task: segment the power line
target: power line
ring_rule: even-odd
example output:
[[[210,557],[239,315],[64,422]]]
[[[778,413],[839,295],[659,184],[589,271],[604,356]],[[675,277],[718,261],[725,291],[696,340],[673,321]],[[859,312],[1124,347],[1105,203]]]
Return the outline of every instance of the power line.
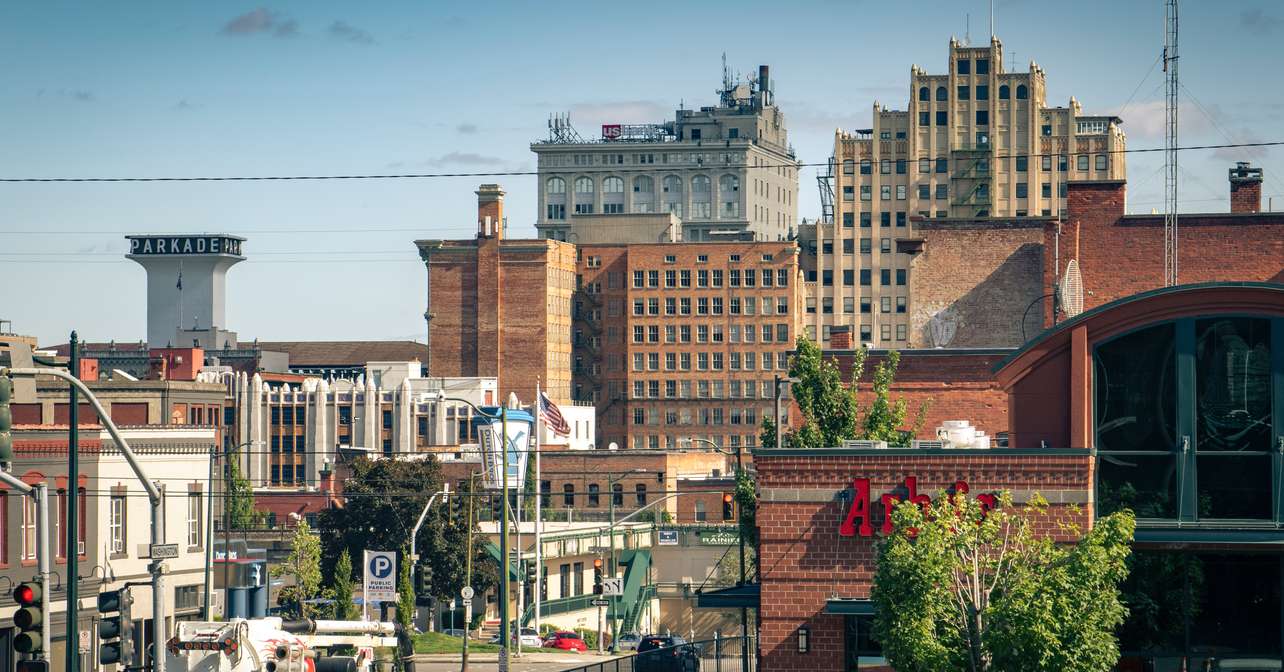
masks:
[[[286,175],[264,176],[206,176],[184,177],[170,176],[148,177],[89,177],[71,178],[67,177],[47,178],[22,177],[18,178],[0,178],[2,183],[133,183],[156,182],[222,182],[245,181],[317,181],[431,179],[471,177],[538,176],[539,171],[499,171],[497,172],[457,173],[354,174],[350,175]],[[829,167],[827,160],[823,162],[807,162],[736,166],[718,165],[712,162],[708,165],[660,168],[669,172],[704,172],[728,168],[762,170],[786,168],[794,169],[805,167]],[[1261,142],[1196,145],[1173,148],[1178,151],[1277,146],[1284,145],[1284,141],[1266,141]],[[1154,153],[1168,151],[1167,148],[1139,148],[1095,151],[1091,154]],[[1038,158],[1063,154],[1063,153],[994,155],[993,159],[1006,159],[1022,156]],[[614,170],[618,173],[652,173],[659,172],[655,168]]]

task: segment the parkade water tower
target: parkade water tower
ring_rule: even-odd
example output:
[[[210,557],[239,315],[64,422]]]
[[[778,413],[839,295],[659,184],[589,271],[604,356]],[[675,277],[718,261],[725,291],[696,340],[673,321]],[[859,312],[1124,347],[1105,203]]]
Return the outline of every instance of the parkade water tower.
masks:
[[[226,234],[178,234],[174,235],[129,235],[130,250],[126,257],[145,267],[147,274],[147,340],[149,348],[179,347],[178,333],[183,330],[211,330],[215,333],[226,328],[225,314],[226,274],[229,268],[245,259],[241,252],[245,238]]]

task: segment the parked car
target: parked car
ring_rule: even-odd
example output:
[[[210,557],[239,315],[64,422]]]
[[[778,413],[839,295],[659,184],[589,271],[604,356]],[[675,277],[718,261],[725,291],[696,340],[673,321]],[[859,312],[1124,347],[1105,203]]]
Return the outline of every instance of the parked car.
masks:
[[[699,672],[699,649],[678,636],[670,635],[648,635],[641,638],[637,646],[637,654],[635,668],[635,672]]]
[[[641,637],[638,633],[623,633],[618,639],[618,650],[634,651],[637,650]]]
[[[587,652],[588,648],[586,644],[577,633],[566,631],[558,631],[551,634],[544,642],[543,647],[559,649],[578,653]]]
[[[543,647],[543,642],[534,628],[521,628],[520,633],[520,645],[524,647],[539,648]],[[501,635],[496,633],[488,642],[492,644],[499,644]]]

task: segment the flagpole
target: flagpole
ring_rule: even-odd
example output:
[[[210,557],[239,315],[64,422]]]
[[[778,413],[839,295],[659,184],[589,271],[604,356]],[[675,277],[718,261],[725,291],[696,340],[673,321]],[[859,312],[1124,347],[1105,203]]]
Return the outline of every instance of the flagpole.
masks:
[[[533,592],[534,615],[533,626],[538,636],[542,636],[540,629],[541,623],[540,612],[542,599],[541,595],[544,577],[542,550],[542,503],[541,452],[543,425],[543,399],[538,379],[535,398],[536,406],[535,478],[534,483],[536,491],[534,533],[536,577]]]

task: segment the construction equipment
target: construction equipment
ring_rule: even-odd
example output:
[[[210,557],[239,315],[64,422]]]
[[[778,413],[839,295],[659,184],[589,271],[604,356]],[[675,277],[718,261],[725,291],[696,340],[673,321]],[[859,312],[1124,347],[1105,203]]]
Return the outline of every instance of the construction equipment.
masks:
[[[397,625],[389,622],[317,620],[283,620],[280,616],[255,619],[234,619],[224,622],[179,622],[173,637],[167,642],[166,668],[168,672],[373,672],[376,647],[398,647]],[[344,655],[334,655],[335,647],[344,647]]]

